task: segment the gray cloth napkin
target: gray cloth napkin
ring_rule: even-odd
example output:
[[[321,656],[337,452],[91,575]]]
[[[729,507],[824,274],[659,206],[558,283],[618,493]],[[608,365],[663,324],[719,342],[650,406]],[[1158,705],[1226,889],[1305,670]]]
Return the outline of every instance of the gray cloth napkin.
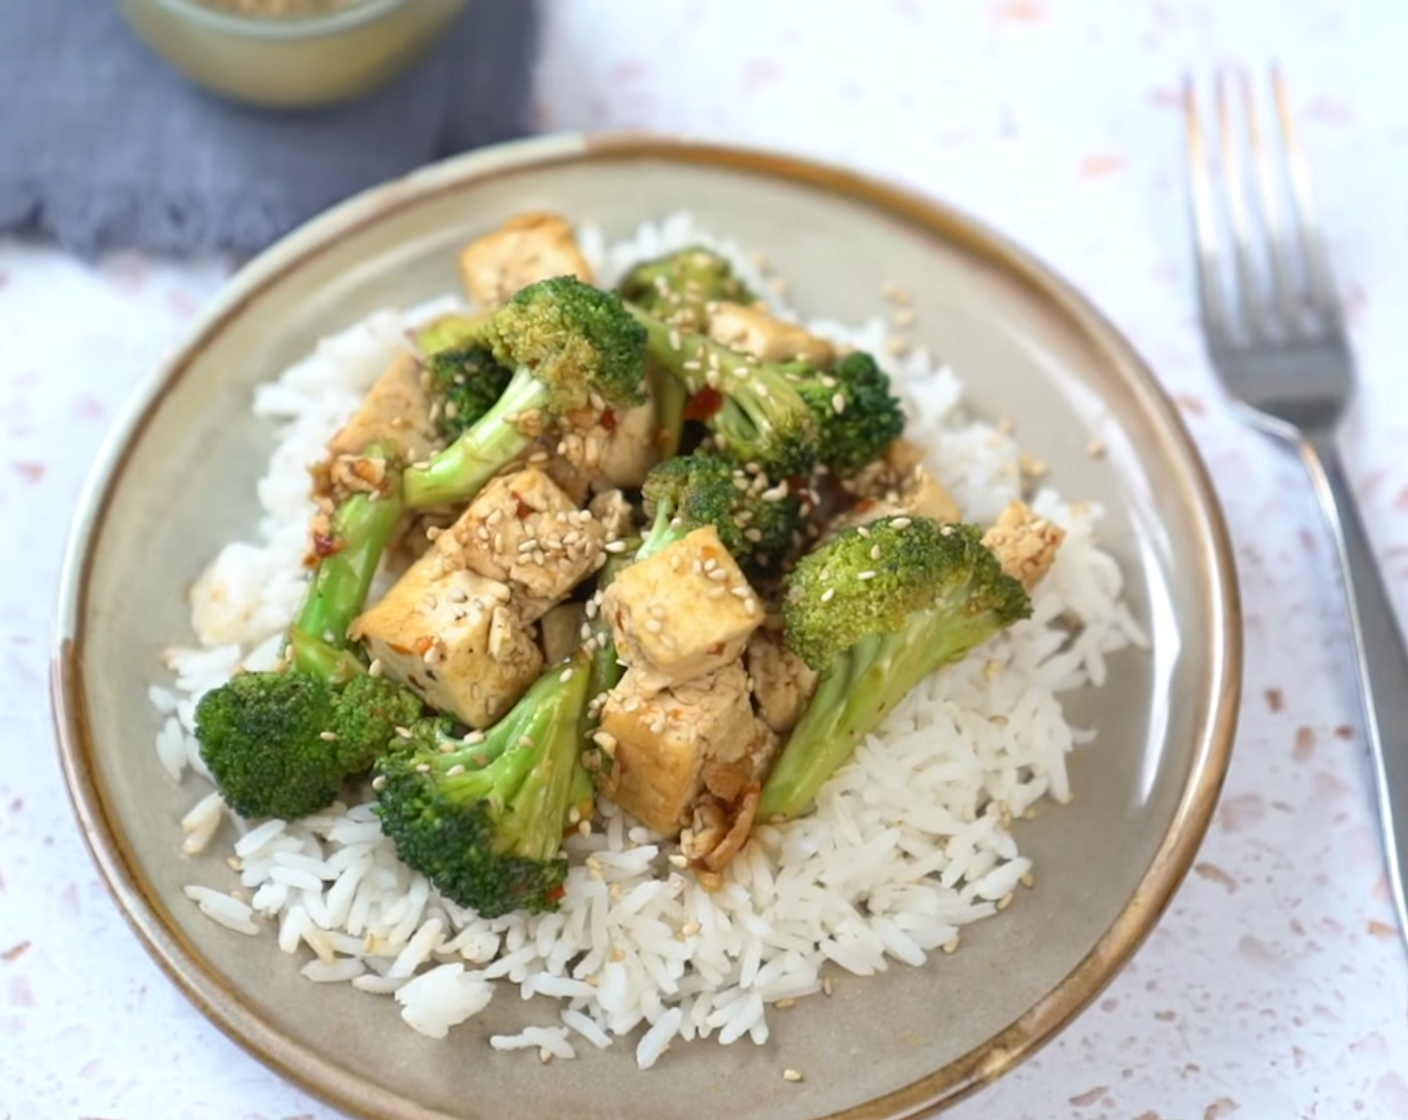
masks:
[[[354,192],[447,154],[524,134],[529,124],[535,16],[531,0],[474,0],[432,54],[387,86],[353,103],[317,111],[278,115],[242,108],[205,94],[173,72],[134,37],[111,2],[100,0],[4,0],[0,24],[0,232],[47,237],[84,256],[123,246],[173,255],[206,249],[251,254],[322,209]]]

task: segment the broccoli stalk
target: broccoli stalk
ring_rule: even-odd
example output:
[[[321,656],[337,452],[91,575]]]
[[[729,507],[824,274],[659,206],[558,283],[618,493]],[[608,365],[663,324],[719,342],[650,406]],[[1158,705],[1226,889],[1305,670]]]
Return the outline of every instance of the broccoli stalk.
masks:
[[[290,628],[289,641],[293,651],[292,664],[296,670],[331,680],[344,679],[361,671],[361,664],[346,651],[348,629],[364,605],[382,557],[396,531],[405,508],[401,496],[401,470],[394,464],[388,464],[380,492],[354,494],[342,501],[335,510],[327,537],[315,540],[316,567],[299,612]],[[366,458],[385,458],[385,450],[378,445],[368,450]]]
[[[928,519],[897,517],[847,531],[801,560],[790,576],[782,610],[787,644],[819,674],[816,692],[764,785],[757,820],[786,820],[804,812],[826,780],[850,758],[858,742],[877,727],[918,682],[942,666],[958,660],[989,637],[1030,614],[1031,604],[1020,582],[1004,574],[998,561],[981,543],[981,531],[974,526],[942,525]]]
[[[500,397],[453,443],[426,463],[409,467],[404,478],[405,501],[413,510],[471,499],[492,476],[519,456],[549,423],[575,411],[628,408],[645,402],[643,334],[617,298],[567,275],[529,285],[485,322],[482,337],[466,341],[488,348],[495,362],[513,372]]]
[[[443,894],[489,918],[520,909],[535,912],[553,908],[560,898],[568,864],[560,852],[565,829],[590,814],[594,784],[581,756],[598,716],[591,699],[615,685],[621,674],[607,624],[598,612],[591,636],[572,658],[543,674],[494,728],[452,739],[448,719],[422,720],[378,762],[374,786],[383,831],[394,841],[399,859],[424,873]]]
[[[202,697],[196,708],[196,732],[203,758],[227,803],[243,816],[297,818],[319,810],[335,799],[347,778],[367,771],[396,727],[417,720],[423,707],[417,695],[395,682],[366,674],[348,645],[347,630],[364,603],[370,584],[402,512],[399,471],[388,467],[385,495],[356,494],[345,500],[334,513],[328,538],[318,544],[321,557],[287,641],[293,650],[289,670],[242,673]]]
[[[704,337],[683,332],[635,305],[626,305],[646,332],[646,351],[657,368],[684,385],[690,396],[683,418],[702,421],[712,431],[724,451],[741,463],[756,463],[771,480],[780,481],[808,475],[816,461],[816,425],[810,409],[794,385],[799,376],[796,368],[757,360]]]
[[[623,298],[671,325],[685,331],[703,333],[708,324],[709,304],[722,301],[744,304],[754,303],[757,298],[737,277],[728,261],[716,253],[700,246],[692,246],[639,265],[632,269],[620,283],[618,290]]]
[[[641,561],[703,526],[713,524],[723,545],[740,565],[756,572],[778,567],[793,548],[803,521],[803,503],[786,483],[769,488],[764,478],[749,475],[722,455],[698,450],[691,455],[669,459],[656,466],[646,478],[643,488],[646,512],[653,519],[634,558]]]

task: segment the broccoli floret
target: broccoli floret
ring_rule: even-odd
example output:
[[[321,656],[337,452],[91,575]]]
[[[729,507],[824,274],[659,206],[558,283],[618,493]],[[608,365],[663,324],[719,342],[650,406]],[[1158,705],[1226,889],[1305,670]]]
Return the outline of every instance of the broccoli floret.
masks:
[[[455,441],[426,464],[410,467],[404,477],[404,495],[411,509],[443,505],[472,498],[488,479],[523,452],[542,429],[560,416],[597,407],[625,409],[646,401],[644,333],[615,296],[566,275],[527,286],[487,321],[483,341],[497,363],[515,372],[493,406]]]
[[[763,476],[751,475],[723,455],[698,450],[690,455],[669,459],[656,466],[646,478],[643,488],[644,505],[652,523],[635,557],[644,559],[705,525],[714,525],[725,548],[744,568],[762,572],[778,568],[792,550],[803,522],[803,502],[786,482],[771,486]]]
[[[761,361],[701,336],[683,332],[634,305],[626,305],[646,331],[648,354],[656,367],[684,385],[690,396],[683,418],[701,421],[713,432],[723,451],[740,462],[755,462],[773,482],[808,476],[816,461],[817,432],[813,414],[793,383],[800,377],[793,367]]]
[[[601,699],[622,677],[609,623],[599,610],[589,610],[588,636],[573,657],[545,672],[500,722],[487,731],[454,738],[452,721],[443,717],[420,721],[379,760],[373,786],[377,795],[377,814],[403,862],[421,871],[447,896],[489,918],[519,909],[535,911],[556,907],[567,870],[560,851],[564,831],[591,815],[596,787],[585,761],[588,755],[605,764],[589,738],[599,721]],[[621,568],[630,563],[629,551],[611,557],[600,573],[596,600]]]
[[[339,683],[296,671],[244,673],[203,696],[195,712],[201,753],[227,804],[242,816],[296,819],[330,805],[350,776],[367,772],[397,728],[418,720],[423,708],[418,697],[398,683],[364,674]]]
[[[811,409],[818,431],[818,459],[838,478],[848,478],[882,456],[887,448],[904,433],[905,420],[900,402],[891,392],[890,380],[868,353],[854,352],[843,357],[824,373],[799,366],[796,388]]]
[[[826,780],[849,759],[859,740],[872,731],[918,682],[943,665],[956,661],[998,631],[1030,615],[1031,604],[1020,582],[1004,574],[996,558],[981,544],[981,530],[971,525],[941,525],[929,519],[896,517],[848,530],[801,560],[789,578],[782,611],[787,644],[819,674],[816,692],[765,783],[758,812],[759,821],[790,819],[805,810]]]
[[[512,372],[498,363],[488,347],[472,344],[462,344],[432,353],[426,361],[430,393],[435,405],[435,425],[441,436],[448,441],[455,441],[488,412],[503,394],[512,378]]]
[[[723,301],[744,304],[752,304],[757,298],[736,276],[729,262],[715,252],[699,246],[693,246],[637,266],[626,275],[618,289],[622,297],[672,326],[687,331],[704,332],[708,321],[708,304]]]
[[[388,468],[385,495],[357,494],[343,501],[333,516],[329,537],[319,545],[320,558],[298,616],[288,633],[291,667],[286,670],[244,673],[204,695],[196,708],[196,732],[202,756],[227,803],[243,816],[295,818],[330,804],[345,780],[368,770],[395,727],[418,719],[423,707],[418,697],[400,684],[368,675],[348,645],[347,628],[362,608],[378,564],[400,518],[399,471]]]
[[[443,894],[489,918],[520,909],[535,912],[556,907],[568,867],[561,851],[564,831],[590,810],[592,782],[581,755],[597,719],[592,697],[612,686],[621,674],[604,622],[597,621],[593,635],[564,667],[561,663],[542,675],[503,719],[491,729],[454,739],[444,718],[421,721],[378,762],[374,786],[382,829],[394,842],[400,859],[425,874]]]

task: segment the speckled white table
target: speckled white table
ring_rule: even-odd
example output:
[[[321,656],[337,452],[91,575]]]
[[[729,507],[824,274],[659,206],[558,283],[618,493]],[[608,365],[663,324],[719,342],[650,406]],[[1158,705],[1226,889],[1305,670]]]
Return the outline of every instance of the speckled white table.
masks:
[[[961,204],[1023,241],[1090,293],[1144,352],[1179,403],[1218,480],[1237,547],[1247,616],[1247,680],[1239,741],[1222,806],[1192,874],[1135,962],[1051,1047],[952,1115],[1033,1118],[1408,1117],[1408,957],[1392,920],[1328,549],[1297,462],[1234,423],[1208,370],[1196,333],[1181,195],[1176,85],[1185,68],[1280,59],[1289,73],[1363,372],[1363,391],[1346,433],[1346,453],[1400,607],[1408,618],[1408,408],[1407,348],[1408,112],[1401,47],[1408,38],[1408,7],[1301,0],[1240,0],[1236,3],[992,0],[983,3],[565,0],[548,4],[537,104],[542,128],[645,128],[705,134],[841,159]],[[46,647],[58,559],[79,485],[116,408],[227,274],[221,262],[162,264],[124,254],[88,268],[48,250],[0,243],[0,719],[0,1118],[332,1120],[337,1114],[283,1082],[211,1028],[162,975],[127,930],[83,850],[62,789],[45,698]]]

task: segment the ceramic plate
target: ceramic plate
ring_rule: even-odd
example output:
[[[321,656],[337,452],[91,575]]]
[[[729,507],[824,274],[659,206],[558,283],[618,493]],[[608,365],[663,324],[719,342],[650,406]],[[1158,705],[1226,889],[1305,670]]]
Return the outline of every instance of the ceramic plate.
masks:
[[[364,194],[302,228],[241,271],[174,359],[151,380],[112,439],[83,500],[66,565],[53,679],[62,755],[81,827],[122,909],[157,960],[215,1023],[276,1070],[350,1112],[377,1118],[560,1116],[669,1120],[726,1115],[736,1120],[905,1117],[951,1101],[998,1076],[1051,1037],[1111,979],[1148,932],[1183,876],[1203,835],[1227,764],[1238,696],[1241,640],[1229,543],[1207,477],[1174,410],[1132,348],[1080,296],[1019,249],[957,212],[842,171],[773,155],[633,137],[541,139],[470,154]],[[630,1044],[545,1066],[525,1055],[492,1053],[484,1038],[556,1015],[509,996],[438,1043],[404,1028],[394,1001],[300,979],[300,960],[209,922],[181,893],[186,882],[235,883],[220,853],[183,858],[178,821],[193,799],[165,776],[152,745],[157,724],[145,684],[164,677],[159,650],[188,631],[183,590],[223,543],[256,527],[255,487],[274,434],[249,414],[250,392],[326,336],[386,304],[408,304],[456,287],[456,248],[524,208],[551,208],[621,236],[643,221],[688,208],[702,225],[761,251],[794,286],[790,298],[809,315],[855,322],[881,312],[884,281],[914,292],[917,341],[942,354],[965,378],[979,413],[1011,416],[1025,448],[1050,464],[1056,486],[1105,505],[1104,541],[1125,569],[1130,607],[1152,637],[1152,651],[1116,655],[1106,689],[1070,699],[1073,721],[1098,728],[1099,740],[1072,761],[1076,804],[1020,826],[1022,849],[1036,859],[1038,885],[1000,918],[968,928],[960,953],[866,979],[838,978],[832,999],[812,998],[775,1017],[768,1045],[679,1044],[653,1071],[637,1073]],[[801,1084],[780,1077],[786,1066],[809,1072]],[[1085,453],[1091,438],[1105,443],[1103,459]]]

